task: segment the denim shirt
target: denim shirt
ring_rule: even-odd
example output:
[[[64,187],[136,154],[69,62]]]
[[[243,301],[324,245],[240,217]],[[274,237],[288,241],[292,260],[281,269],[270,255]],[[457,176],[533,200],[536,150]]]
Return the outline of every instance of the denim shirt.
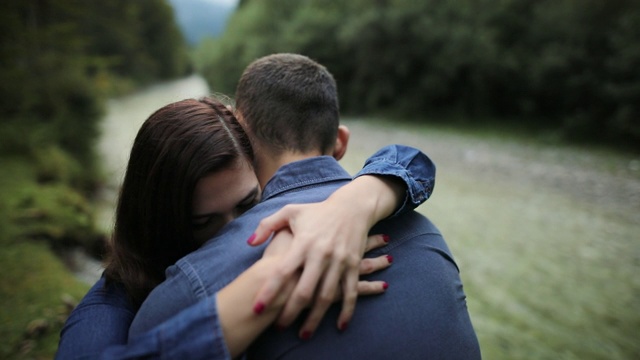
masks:
[[[123,287],[116,284],[106,285],[102,277],[90,290],[70,315],[62,330],[56,359],[129,359],[145,357],[151,359],[221,359],[229,357],[218,320],[215,297],[204,297],[192,305],[175,311],[175,315],[139,334],[129,334],[129,327],[137,311],[128,300]],[[364,167],[355,177],[366,175],[382,175],[395,176],[403,180],[407,187],[407,195],[402,205],[393,216],[408,212],[428,199],[432,192],[435,182],[435,166],[428,157],[417,149],[392,144],[380,150],[367,160]],[[278,185],[269,185],[264,189],[267,196]],[[349,178],[346,173],[340,172],[340,181],[345,181]]]
[[[339,305],[332,305],[311,340],[303,341],[298,338],[299,322],[280,332],[268,328],[252,345],[247,353],[247,358],[275,359],[384,358],[421,359],[480,359],[478,342],[467,309],[466,300],[457,266],[441,234],[429,220],[415,212],[411,211],[390,218],[376,225],[373,232],[391,235],[391,242],[382,249],[374,249],[366,256],[377,256],[387,253],[394,257],[394,264],[383,271],[372,274],[366,278],[387,281],[391,288],[384,295],[359,298],[357,309],[347,331],[340,333],[335,326],[339,311]],[[256,247],[247,246],[246,241],[262,219],[288,204],[321,201],[352,179],[332,157],[322,156],[293,162],[281,167],[266,185],[260,203],[224,228],[218,235],[166,270],[167,280],[153,290],[141,307],[130,328],[130,337],[145,333],[185,308],[212,297],[261,257],[266,244]],[[379,157],[384,161],[413,163],[413,157],[386,155]],[[430,191],[418,192],[408,198],[427,196]]]

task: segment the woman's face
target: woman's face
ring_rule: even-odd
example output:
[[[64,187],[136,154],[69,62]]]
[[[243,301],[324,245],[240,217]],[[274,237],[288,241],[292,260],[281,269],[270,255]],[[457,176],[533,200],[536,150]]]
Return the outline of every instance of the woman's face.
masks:
[[[234,165],[224,170],[212,173],[199,180],[194,190],[192,214],[192,222],[194,230],[194,239],[202,244],[212,237],[225,225],[258,203],[260,199],[260,189],[258,181],[253,169],[246,160],[241,159]]]

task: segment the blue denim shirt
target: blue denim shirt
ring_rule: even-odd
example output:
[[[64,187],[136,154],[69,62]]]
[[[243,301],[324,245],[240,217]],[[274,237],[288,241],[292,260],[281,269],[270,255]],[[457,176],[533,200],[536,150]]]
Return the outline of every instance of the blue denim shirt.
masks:
[[[217,318],[215,297],[207,297],[191,306],[181,310],[176,315],[149,330],[138,335],[134,335],[127,341],[130,325],[137,311],[128,300],[123,287],[116,284],[106,285],[103,277],[90,290],[71,314],[62,330],[56,359],[131,359],[144,357],[151,359],[216,359],[229,358]],[[382,149],[367,160],[364,167],[356,176],[371,174],[397,176],[407,184],[407,195],[403,204],[395,214],[400,214],[410,211],[428,199],[433,189],[435,178],[435,167],[427,156],[414,148],[392,145]]]
[[[429,220],[412,210],[377,224],[372,232],[389,234],[392,240],[388,246],[370,252],[367,256],[377,256],[388,253],[394,256],[394,265],[384,271],[373,274],[368,278],[386,280],[390,285],[389,291],[380,296],[359,298],[356,312],[348,330],[343,333],[338,332],[335,325],[339,310],[338,305],[333,305],[310,341],[302,341],[297,336],[299,323],[282,332],[269,329],[253,344],[247,353],[248,358],[273,359],[324,359],[331,358],[474,359],[480,358],[480,351],[467,309],[465,297],[457,267],[441,234]],[[265,186],[261,203],[228,225],[216,236],[196,251],[188,255],[167,270],[167,279],[150,294],[135,317],[130,330],[130,337],[148,331],[185,308],[211,297],[261,257],[265,245],[250,248],[245,241],[253,232],[260,220],[287,204],[321,201],[352,179],[332,157],[323,156],[298,161],[282,166]],[[406,157],[396,157],[395,161],[407,161]],[[421,197],[420,192],[411,196]]]

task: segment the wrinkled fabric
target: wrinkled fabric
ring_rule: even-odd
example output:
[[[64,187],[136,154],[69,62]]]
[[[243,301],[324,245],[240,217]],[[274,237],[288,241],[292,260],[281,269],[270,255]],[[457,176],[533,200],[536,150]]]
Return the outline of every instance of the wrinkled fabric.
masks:
[[[300,322],[283,331],[268,329],[251,347],[247,353],[247,358],[272,359],[385,358],[418,359],[480,359],[479,345],[468,312],[458,268],[440,232],[427,218],[413,211],[405,211],[377,225],[371,232],[387,234],[391,237],[389,245],[371,252],[366,256],[392,255],[395,261],[391,267],[371,275],[366,279],[387,281],[390,286],[386,294],[359,298],[354,318],[345,332],[339,332],[336,327],[339,305],[333,305],[310,341],[304,341],[297,338]],[[257,247],[248,246],[246,241],[252,234],[260,220],[288,204],[322,201],[351,178],[332,157],[322,156],[298,161],[282,166],[265,186],[262,202],[239,218],[227,225],[217,236],[167,270],[167,279],[150,294],[135,318],[130,330],[130,336],[143,333],[187,307],[215,294],[261,257],[265,244]],[[405,147],[382,149],[382,161],[396,163],[399,158],[410,166],[415,158],[391,155]],[[425,197],[431,192],[425,188],[414,191],[415,198]],[[433,184],[427,175],[415,184]],[[417,173],[412,170],[407,176]]]
[[[90,290],[68,318],[62,331],[56,359],[134,359],[138,358],[159,359],[228,359],[229,357],[218,320],[214,294],[203,294],[189,307],[172,307],[163,318],[169,320],[153,322],[158,326],[150,326],[147,330],[129,338],[129,327],[136,313],[134,306],[128,300],[124,288],[118,284],[105,285],[105,281],[102,277]],[[424,202],[432,192],[435,176],[435,167],[428,157],[415,148],[390,146],[382,149],[368,159],[364,167],[356,176],[371,174],[397,176],[407,184],[407,196],[402,206],[397,210],[396,214],[407,212]],[[336,179],[342,181],[348,181],[348,175],[342,172]],[[267,193],[276,186],[267,186]],[[222,261],[232,261],[223,256]]]

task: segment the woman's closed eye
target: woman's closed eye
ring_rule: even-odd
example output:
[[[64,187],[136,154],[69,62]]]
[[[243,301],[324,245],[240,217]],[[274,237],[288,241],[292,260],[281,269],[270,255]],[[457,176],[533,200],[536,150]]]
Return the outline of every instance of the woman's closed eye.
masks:
[[[220,215],[214,214],[210,214],[212,215],[205,216],[201,216],[195,217],[192,219],[192,223],[194,230],[200,230],[206,228],[211,225],[212,225],[216,222],[221,222],[222,219]]]
[[[231,220],[236,218],[255,206],[260,201],[260,193],[257,188],[252,191],[228,213],[212,213],[199,215],[192,217],[192,224],[195,231],[210,228],[215,228],[219,229]]]
[[[259,201],[259,197],[256,191],[251,196],[247,198],[237,205],[235,209],[236,213],[236,217],[241,215],[245,212],[249,210],[256,205]]]

